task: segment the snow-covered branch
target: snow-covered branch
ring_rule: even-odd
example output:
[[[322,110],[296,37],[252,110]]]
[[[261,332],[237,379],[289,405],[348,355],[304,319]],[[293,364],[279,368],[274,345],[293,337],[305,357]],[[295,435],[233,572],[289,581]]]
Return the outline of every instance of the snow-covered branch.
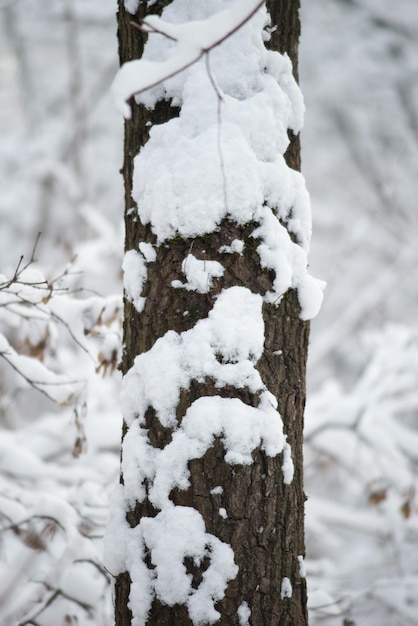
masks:
[[[218,12],[204,20],[192,21],[182,24],[170,23],[155,15],[148,16],[145,20],[136,26],[145,32],[160,34],[176,43],[175,49],[165,61],[149,61],[142,59],[129,62],[123,65],[114,79],[112,90],[116,105],[127,120],[131,117],[131,109],[127,102],[131,97],[155,86],[183,71],[195,63],[206,54],[223,42],[245,24],[264,4],[264,0],[239,0],[230,7]]]
[[[21,257],[11,278],[0,275],[0,356],[4,362],[33,388],[58,404],[77,403],[85,388],[85,380],[68,374],[56,373],[52,364],[53,359],[47,358],[48,348],[50,353],[54,351],[54,338],[59,327],[65,329],[74,345],[86,353],[93,363],[105,373],[109,368],[114,369],[118,354],[119,337],[117,333],[109,334],[97,357],[93,352],[85,336],[100,334],[101,329],[114,322],[119,323],[120,303],[115,298],[107,299],[97,296],[81,299],[77,299],[70,286],[72,277],[70,267],[65,268],[54,280],[48,282],[41,270],[33,268],[36,262],[35,253],[38,237],[31,256],[27,262]],[[109,341],[112,335],[115,341]]]

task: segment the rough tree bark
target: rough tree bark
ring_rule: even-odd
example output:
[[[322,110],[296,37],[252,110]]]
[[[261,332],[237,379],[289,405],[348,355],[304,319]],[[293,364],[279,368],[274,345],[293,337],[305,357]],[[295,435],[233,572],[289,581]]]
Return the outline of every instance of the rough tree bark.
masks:
[[[190,461],[191,487],[186,491],[174,490],[170,496],[174,503],[194,507],[204,518],[207,531],[232,546],[239,570],[236,578],[229,583],[225,597],[216,607],[221,614],[219,625],[238,625],[237,607],[245,600],[251,609],[250,623],[254,626],[302,626],[307,624],[305,579],[300,571],[300,557],[304,556],[304,506],[302,446],[303,416],[305,397],[305,372],[309,327],[299,316],[300,309],[296,292],[289,289],[278,306],[263,304],[263,313],[266,333],[264,355],[256,365],[268,389],[274,393],[291,449],[295,473],[292,483],[284,484],[282,476],[283,456],[269,457],[260,449],[253,453],[253,465],[232,467],[224,462],[222,442],[218,440],[202,459]],[[192,245],[191,239],[177,238],[156,248],[157,260],[149,266],[148,277],[142,295],[146,297],[145,306],[140,315],[129,300],[125,300],[123,375],[128,372],[136,356],[149,350],[158,339],[171,329],[179,333],[191,328],[197,320],[207,317],[216,296],[223,289],[236,285],[248,287],[252,292],[262,294],[271,289],[272,273],[261,269],[256,240],[249,237],[254,224],[240,225],[225,220],[216,232],[193,240],[193,254],[200,259],[219,260],[225,267],[225,273],[207,294],[171,288],[172,280],[181,279],[180,268]],[[152,112],[132,102],[132,119],[125,122],[124,161],[122,171],[125,187],[126,250],[137,249],[140,242],[156,243],[149,225],[142,225],[130,208],[135,205],[131,197],[132,185],[133,159],[148,139],[149,124],[160,124],[177,115],[179,111],[168,102],[160,102]],[[269,43],[271,48],[289,54],[297,76],[297,54],[300,29],[298,0],[267,0],[267,7],[277,27]],[[189,389],[182,391],[176,417],[180,421],[193,401],[202,396],[218,395],[239,398],[248,405],[257,406],[258,399],[246,389],[216,388],[208,378],[204,383],[193,381]],[[125,10],[123,0],[119,0],[118,25],[120,63],[141,57],[146,37],[129,24],[133,17]],[[147,623],[154,626],[191,625],[186,607],[177,605],[171,608],[154,599]],[[117,576],[115,592],[116,626],[129,626],[132,618],[129,608],[130,577],[127,572]],[[151,408],[147,412],[150,442],[161,449],[170,439],[171,433],[160,425]],[[155,516],[157,512],[146,498],[128,514],[128,523],[134,528],[143,516]],[[228,265],[219,253],[219,247],[236,239],[245,240],[243,255],[229,255]],[[286,159],[291,168],[300,169],[299,139],[292,136]],[[142,18],[147,11],[159,14],[168,1],[159,0],[147,10],[146,3],[140,3],[136,18]],[[289,578],[293,591],[291,597],[282,597],[281,584],[284,577]],[[186,564],[197,583],[203,573],[192,562]],[[223,485],[223,494],[210,494],[216,485]],[[217,512],[221,506],[229,512],[225,520]]]

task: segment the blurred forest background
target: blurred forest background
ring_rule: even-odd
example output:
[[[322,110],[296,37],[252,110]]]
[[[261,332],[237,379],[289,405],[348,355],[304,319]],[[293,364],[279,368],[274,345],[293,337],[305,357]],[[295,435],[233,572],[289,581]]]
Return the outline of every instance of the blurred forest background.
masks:
[[[118,362],[121,338],[121,266],[123,251],[123,196],[121,176],[123,124],[110,99],[109,88],[118,66],[114,1],[100,0],[0,0],[0,429],[0,622],[5,626],[110,625],[112,621],[111,574],[103,566],[103,538],[110,492],[118,474],[120,429]],[[302,37],[300,53],[300,77],[307,108],[302,144],[303,170],[311,196],[314,224],[311,259],[312,274],[328,282],[322,312],[312,325],[309,371],[309,398],[306,413],[307,568],[311,624],[328,626],[404,626],[418,624],[418,506],[416,498],[418,451],[418,242],[418,3],[412,0],[340,0],[302,1]]]

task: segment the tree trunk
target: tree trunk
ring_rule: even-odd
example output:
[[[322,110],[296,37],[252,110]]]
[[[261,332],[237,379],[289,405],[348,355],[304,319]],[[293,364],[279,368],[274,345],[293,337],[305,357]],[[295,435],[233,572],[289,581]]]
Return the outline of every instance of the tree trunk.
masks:
[[[207,532],[232,548],[238,572],[228,585],[223,598],[216,603],[220,625],[285,626],[302,626],[307,624],[306,601],[306,584],[303,572],[304,542],[304,508],[302,439],[305,396],[305,367],[310,323],[300,320],[300,307],[296,290],[288,289],[278,305],[264,302],[262,308],[265,330],[264,352],[256,365],[265,387],[276,396],[285,434],[290,447],[294,469],[293,480],[284,482],[282,469],[285,452],[269,457],[261,445],[252,451],[253,464],[232,464],[225,462],[225,445],[219,436],[201,458],[194,458],[189,462],[190,485],[186,490],[171,489],[170,499],[174,504],[195,509],[202,515]],[[262,296],[271,289],[274,276],[270,270],[261,268],[257,250],[258,240],[250,236],[255,227],[254,223],[240,225],[226,218],[215,232],[192,238],[177,237],[155,248],[156,260],[148,265],[148,275],[141,295],[147,299],[140,314],[129,298],[125,299],[123,374],[127,374],[132,367],[136,356],[146,353],[169,331],[184,333],[209,316],[217,296],[229,287],[240,286]],[[156,245],[156,239],[149,224],[142,224],[133,210],[132,187],[133,159],[148,139],[150,125],[161,124],[178,115],[179,109],[162,100],[152,112],[132,102],[132,119],[126,121],[123,173],[125,188],[126,251],[137,250],[141,241]],[[299,31],[299,2],[295,0],[267,0],[267,7],[277,28],[268,44],[271,48],[289,54],[296,74]],[[219,386],[208,376],[201,380],[192,379],[187,389],[182,389],[176,411],[179,425],[194,401],[206,397],[237,398],[248,406],[257,407],[261,398],[246,387]],[[225,270],[207,293],[172,288],[172,281],[185,279],[181,271],[182,263],[192,249],[195,258],[221,262]],[[146,37],[129,24],[133,17],[124,9],[124,0],[119,0],[118,25],[120,63],[141,57]],[[155,594],[146,623],[155,626],[193,624],[186,605],[167,606]],[[117,575],[115,590],[116,626],[126,626],[133,621],[129,601],[131,578],[128,571]],[[173,430],[160,424],[153,407],[147,407],[146,424],[150,444],[161,450],[172,440]],[[146,496],[130,508],[126,519],[133,529],[146,517],[153,518],[159,513]],[[201,582],[208,563],[195,563],[191,557],[184,564],[196,589]],[[300,169],[299,137],[291,136],[290,145],[285,156],[289,167]],[[242,254],[221,254],[219,249],[236,239],[246,242]],[[158,1],[147,10],[158,14],[170,2]],[[141,2],[136,18],[141,18],[148,8]],[[246,602],[251,613],[247,623],[243,609]],[[148,554],[145,559],[149,567],[153,569],[152,555]],[[125,423],[123,437],[129,431]]]

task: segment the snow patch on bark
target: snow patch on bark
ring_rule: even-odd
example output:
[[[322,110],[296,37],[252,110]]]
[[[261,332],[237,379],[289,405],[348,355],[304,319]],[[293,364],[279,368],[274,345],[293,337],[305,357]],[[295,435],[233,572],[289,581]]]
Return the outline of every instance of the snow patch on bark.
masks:
[[[196,291],[199,293],[208,293],[213,285],[213,278],[218,278],[224,275],[224,268],[219,262],[215,261],[197,259],[194,255],[188,254],[182,264],[182,271],[186,277],[186,282],[184,283],[178,280],[172,281],[171,285],[175,288],[182,288],[191,291]]]
[[[291,583],[288,577],[284,577],[282,580],[281,587],[281,599],[287,598],[291,598],[293,594],[293,591]]]
[[[236,254],[242,255],[242,254],[244,247],[244,243],[242,240],[234,239],[228,247],[228,245],[224,245],[219,248],[220,253],[231,254],[238,253]]]
[[[176,426],[176,407],[179,400],[181,389],[187,389],[193,379],[203,383],[206,377],[210,377],[219,389],[229,384],[241,388],[246,387],[252,393],[265,389],[255,365],[261,356],[264,342],[264,323],[262,315],[262,297],[246,288],[237,286],[221,292],[207,318],[201,320],[191,329],[180,334],[170,331],[157,341],[149,351],[136,357],[134,365],[124,378],[122,385],[122,410],[126,422],[130,426],[136,418],[143,423],[147,408],[151,406],[155,409],[157,417],[163,426],[172,427]]]
[[[147,272],[146,261],[143,255],[135,250],[129,250],[125,255],[123,260],[122,267],[124,273],[123,278],[123,283],[126,295],[126,296],[134,305],[138,312],[142,312],[145,304],[145,298],[141,296],[143,286],[147,279]]]
[[[130,14],[134,15],[138,9],[140,0],[124,0],[124,4],[125,8]],[[152,5],[152,2],[147,3]]]
[[[249,620],[251,616],[251,611],[246,600],[239,605],[237,613],[238,613],[239,623],[240,626],[250,626],[250,622]]]

